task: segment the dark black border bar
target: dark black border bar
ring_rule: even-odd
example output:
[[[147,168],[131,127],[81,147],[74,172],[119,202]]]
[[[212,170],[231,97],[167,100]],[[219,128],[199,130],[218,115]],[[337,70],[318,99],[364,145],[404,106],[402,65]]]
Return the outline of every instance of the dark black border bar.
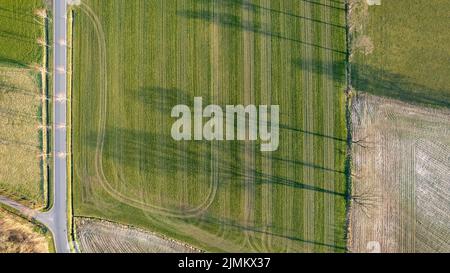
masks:
[[[150,272],[227,272],[231,273],[238,272],[320,272],[324,270],[343,271],[356,271],[363,272],[376,271],[385,272],[389,269],[394,269],[393,265],[398,264],[402,272],[412,270],[416,271],[425,264],[428,272],[432,272],[431,267],[441,264],[444,268],[447,264],[445,260],[450,255],[418,254],[231,254],[226,254],[0,254],[0,266],[10,265],[14,268],[19,267],[23,271],[28,267],[33,271],[38,268],[47,269],[56,269],[61,272],[74,270],[80,272],[92,272],[96,266],[101,273],[107,270],[124,271],[124,273],[139,272],[145,273]]]

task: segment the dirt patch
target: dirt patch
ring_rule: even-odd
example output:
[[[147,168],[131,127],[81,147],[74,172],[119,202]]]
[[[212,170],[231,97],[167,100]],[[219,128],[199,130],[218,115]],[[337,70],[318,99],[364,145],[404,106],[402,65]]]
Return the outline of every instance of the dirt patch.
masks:
[[[372,53],[374,49],[374,45],[369,36],[365,35],[362,35],[355,40],[353,46],[353,52],[357,51],[360,52],[365,55],[368,55]]]
[[[75,223],[77,227],[77,238],[81,251],[87,253],[181,253],[198,252],[196,249],[181,243],[138,229],[105,221],[83,218],[76,218]]]
[[[351,252],[450,252],[450,181],[450,137],[450,111],[419,107],[387,99],[364,94],[357,97],[352,107],[353,136],[354,140],[353,153],[353,194],[350,217],[349,248]]]
[[[48,253],[49,251],[47,238],[44,235],[36,231],[36,227],[32,224],[25,220],[2,209],[0,209],[0,253]]]
[[[81,0],[69,0],[68,3],[70,5],[78,6],[81,5]]]
[[[367,0],[367,4],[370,6],[377,5],[381,5],[381,0]]]

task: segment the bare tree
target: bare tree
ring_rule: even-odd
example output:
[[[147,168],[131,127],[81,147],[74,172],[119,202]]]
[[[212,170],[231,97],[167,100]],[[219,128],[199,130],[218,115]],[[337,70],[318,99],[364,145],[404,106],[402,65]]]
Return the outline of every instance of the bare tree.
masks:
[[[46,19],[47,17],[47,10],[43,8],[39,8],[41,9],[36,9],[34,12],[35,15],[41,18]]]
[[[370,135],[366,135],[368,136],[365,136],[359,139],[353,140],[352,143],[357,145],[363,148],[372,148],[368,145],[373,144],[375,143],[373,142],[368,141],[369,137],[370,139]]]
[[[366,216],[370,218],[370,209],[372,209],[378,205],[380,200],[380,197],[373,188],[368,188],[364,190],[363,191],[352,194],[351,199],[355,207],[361,209],[361,210]]]
[[[40,37],[37,39],[37,43],[42,46],[47,46],[46,40],[44,38]]]
[[[38,63],[34,63],[30,65],[30,68],[34,70],[43,74],[47,73],[47,69],[41,65],[37,64]]]

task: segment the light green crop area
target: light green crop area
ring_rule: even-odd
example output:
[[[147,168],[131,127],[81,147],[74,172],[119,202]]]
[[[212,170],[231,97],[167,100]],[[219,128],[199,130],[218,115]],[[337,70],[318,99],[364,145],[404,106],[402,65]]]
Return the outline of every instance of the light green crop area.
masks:
[[[450,58],[449,12],[450,0],[397,0],[395,1],[382,1],[381,6],[370,6],[366,12],[362,11],[361,17],[356,24],[355,30],[357,30],[354,41],[363,35],[369,38],[373,47],[372,54],[365,55],[356,50],[354,59],[352,60],[353,80],[353,85],[357,90],[366,91],[375,95],[393,98],[417,104],[423,104],[434,107],[450,107],[450,67],[449,62]],[[361,0],[352,0],[356,2],[366,2]]]
[[[39,71],[46,66],[45,54],[46,30],[45,14],[47,9],[43,0],[0,0],[0,7],[0,194],[5,195],[33,207],[45,207],[47,184],[47,174],[43,167],[45,163],[43,150],[47,150],[46,135],[43,130],[42,124],[46,123],[46,107],[43,103],[43,91],[46,87],[46,76]],[[41,9],[43,17],[37,14]]]
[[[42,46],[37,43],[38,38],[43,37],[44,26],[42,20],[35,14],[37,10],[45,7],[43,0],[0,0],[0,65],[6,64],[10,66],[29,66],[30,64],[42,62],[43,53]]]
[[[345,227],[346,185],[345,164],[346,150],[345,99],[345,12],[343,3],[332,1],[255,0],[251,1],[167,0],[162,1],[88,0],[74,8],[73,128],[74,215],[103,218],[149,229],[209,251],[270,251],[345,252]],[[171,109],[178,104],[193,106],[194,96],[202,96],[204,105],[280,105],[280,146],[276,152],[260,152],[260,143],[247,141],[173,141],[170,128],[175,121],[171,116]]]

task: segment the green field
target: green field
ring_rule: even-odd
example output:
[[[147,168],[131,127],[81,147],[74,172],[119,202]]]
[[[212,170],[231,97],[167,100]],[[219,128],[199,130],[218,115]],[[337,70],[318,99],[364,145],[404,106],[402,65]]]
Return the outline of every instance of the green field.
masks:
[[[45,7],[43,0],[0,0],[0,65],[4,65],[26,67],[34,63],[42,63],[43,54],[42,46],[37,43],[37,39],[43,36],[43,31],[44,27],[41,19],[34,14],[36,10]]]
[[[43,132],[43,125],[47,121],[46,106],[42,103],[43,93],[46,88],[46,76],[38,70],[46,66],[46,52],[44,45],[37,42],[40,37],[44,42],[47,38],[45,19],[36,15],[36,10],[45,9],[45,2],[41,0],[0,0],[0,7],[0,194],[9,196],[30,206],[41,208],[46,205],[47,175],[43,167],[45,165],[42,151],[47,149],[46,136]]]
[[[32,206],[42,206],[45,200],[44,195],[43,180],[41,176],[41,168],[39,156],[42,150],[39,126],[41,120],[39,116],[40,108],[40,91],[36,84],[36,79],[31,76],[29,71],[18,68],[9,68],[0,67],[0,82],[3,83],[0,87],[0,194],[9,196],[23,201]]]
[[[345,170],[346,148],[345,99],[345,11],[343,2],[327,0],[302,1],[286,0],[221,1],[205,0],[134,0],[85,0],[81,6],[74,8],[73,83],[73,155],[74,215],[103,218],[152,230],[209,251],[345,252],[346,180]],[[178,104],[193,105],[194,96],[203,96],[203,104],[232,105],[280,105],[280,145],[278,151],[262,154],[259,143],[244,141],[174,141],[171,136],[171,108]]]
[[[370,92],[375,95],[389,97],[413,103],[431,106],[450,107],[450,67],[449,63],[450,49],[450,37],[448,33],[449,23],[448,19],[450,0],[397,0],[395,1],[383,1],[382,5],[369,7],[366,14],[361,15],[361,8],[354,18],[359,20],[353,34],[355,40],[364,35],[369,37],[373,45],[373,54],[364,55],[356,49],[352,60],[353,74],[353,86],[358,90]],[[355,2],[366,2],[361,0],[351,0]]]

